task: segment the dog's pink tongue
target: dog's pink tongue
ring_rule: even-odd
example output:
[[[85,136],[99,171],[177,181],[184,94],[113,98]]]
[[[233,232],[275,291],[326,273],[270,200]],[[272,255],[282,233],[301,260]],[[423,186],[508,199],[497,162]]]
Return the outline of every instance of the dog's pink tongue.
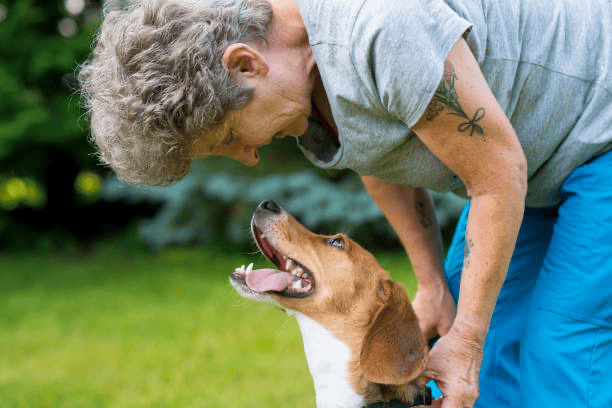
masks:
[[[248,273],[246,277],[246,284],[251,289],[258,292],[273,291],[281,291],[289,287],[296,278],[295,276],[288,273],[273,269],[257,269],[259,270],[254,270]]]

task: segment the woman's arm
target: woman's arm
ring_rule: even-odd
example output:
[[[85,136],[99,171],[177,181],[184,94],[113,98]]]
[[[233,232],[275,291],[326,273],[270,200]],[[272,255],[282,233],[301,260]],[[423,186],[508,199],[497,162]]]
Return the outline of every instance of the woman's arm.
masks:
[[[478,377],[482,356],[482,349],[496,301],[506,274],[522,219],[527,182],[525,157],[517,137],[508,119],[496,101],[465,41],[461,38],[447,58],[443,79],[426,113],[412,128],[428,148],[463,181],[471,198],[471,204],[466,233],[465,258],[456,318],[450,331],[432,349],[428,372],[436,380],[445,396],[443,408],[458,408],[471,407],[478,396]]]
[[[447,333],[453,321],[455,314],[455,305],[447,285],[442,264],[442,246],[438,228],[429,193],[425,190],[396,184],[384,181],[372,176],[362,176],[362,180],[368,192],[397,234],[405,249],[411,261],[418,284],[417,296],[412,304],[419,319],[421,329],[428,339]]]

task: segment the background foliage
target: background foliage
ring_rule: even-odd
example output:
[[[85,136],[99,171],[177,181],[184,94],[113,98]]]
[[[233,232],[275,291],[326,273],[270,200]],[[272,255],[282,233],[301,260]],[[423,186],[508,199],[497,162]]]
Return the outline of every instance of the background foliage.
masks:
[[[87,195],[75,190],[75,182],[82,171],[90,169],[97,172],[95,158],[91,156],[92,148],[87,141],[86,122],[81,119],[82,113],[78,105],[79,99],[75,94],[76,80],[73,73],[78,63],[82,62],[90,50],[91,39],[99,18],[99,4],[94,2],[15,0],[0,2],[0,211],[0,245],[7,247],[28,247],[38,244],[56,246],[69,237],[82,238],[93,233],[97,227],[87,222],[87,212],[83,205],[94,203],[87,201]]]

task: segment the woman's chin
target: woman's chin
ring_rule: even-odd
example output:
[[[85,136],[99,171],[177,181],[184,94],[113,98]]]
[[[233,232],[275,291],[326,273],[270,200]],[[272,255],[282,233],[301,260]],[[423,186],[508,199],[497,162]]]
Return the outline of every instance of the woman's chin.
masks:
[[[308,128],[308,120],[307,116],[301,116],[293,122],[289,128],[287,128],[287,135],[290,136],[297,137],[301,136],[305,134]]]

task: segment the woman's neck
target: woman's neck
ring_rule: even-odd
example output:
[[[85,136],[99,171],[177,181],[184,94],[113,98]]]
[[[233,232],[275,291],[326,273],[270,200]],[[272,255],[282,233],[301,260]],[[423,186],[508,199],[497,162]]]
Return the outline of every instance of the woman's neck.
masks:
[[[333,135],[336,142],[339,142],[338,131],[337,126],[334,120],[331,107],[320,75],[317,68],[313,69],[314,81],[312,96],[313,109],[312,114],[313,118],[318,121]]]

